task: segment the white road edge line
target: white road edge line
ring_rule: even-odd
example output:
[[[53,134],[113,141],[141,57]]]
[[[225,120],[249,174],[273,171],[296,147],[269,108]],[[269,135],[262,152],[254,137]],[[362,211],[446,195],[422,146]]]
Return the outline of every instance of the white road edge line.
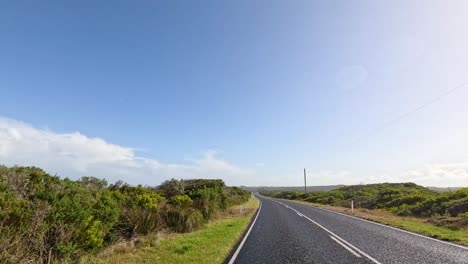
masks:
[[[361,258],[361,255],[360,255],[354,251],[346,245],[344,244],[340,241],[334,237],[330,235],[328,236],[340,245],[346,249],[350,252],[357,257]]]
[[[446,241],[440,240],[430,237],[405,230],[379,223],[365,219],[345,214],[322,208],[317,207],[312,205],[306,205],[317,209],[337,214],[352,218],[366,222],[381,226],[398,231],[416,236],[434,241],[445,244],[461,248],[467,250],[468,250],[468,247],[456,244]],[[295,201],[290,201],[293,202]],[[302,203],[297,203],[300,204]]]
[[[313,223],[327,232],[356,251],[367,258],[373,262],[377,264],[381,264],[381,263],[361,250],[342,238],[329,230],[318,223],[311,219],[305,215],[301,213],[302,215],[303,217]],[[288,209],[290,209],[296,212],[296,213],[300,213],[300,212],[295,209],[291,207]],[[278,201],[274,200],[271,200],[278,203],[284,205],[284,204]]]
[[[256,222],[260,212],[262,205],[262,203],[260,199],[258,199],[260,203],[259,210],[258,208],[257,214],[251,225],[237,249],[233,255],[228,263],[229,264],[233,264],[235,261],[249,235],[252,229]]]

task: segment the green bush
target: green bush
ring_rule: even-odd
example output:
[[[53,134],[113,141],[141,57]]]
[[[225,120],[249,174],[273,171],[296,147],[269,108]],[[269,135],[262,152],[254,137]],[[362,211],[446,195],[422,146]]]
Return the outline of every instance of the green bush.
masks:
[[[288,199],[296,199],[314,203],[324,204],[338,206],[349,207],[353,199],[355,207],[360,207],[370,209],[383,209],[399,215],[412,216],[421,216],[428,217],[448,214],[455,216],[463,214],[468,211],[468,188],[461,189],[451,193],[439,193],[413,183],[385,183],[381,184],[357,185],[343,187],[325,192],[313,192],[309,193],[285,191],[281,192],[277,191],[262,191],[261,194],[275,198]]]
[[[166,206],[164,215],[165,215],[167,225],[175,232],[190,232],[201,225],[203,219],[201,213],[193,208],[192,207],[193,202],[191,198],[187,195],[176,195],[171,198],[169,202]]]
[[[131,186],[120,181],[109,186],[105,180],[87,176],[75,181],[50,175],[36,167],[10,167],[0,166],[0,263],[76,263],[83,254],[93,253],[110,244],[121,239],[132,239],[138,236],[156,232],[162,228],[167,227],[177,232],[189,232],[197,228],[219,211],[224,210],[232,205],[245,202],[250,198],[250,193],[239,188],[226,186],[222,180],[170,180],[155,188],[151,187]]]
[[[165,211],[166,222],[171,229],[176,232],[190,232],[199,227],[203,223],[203,218],[200,212],[192,208],[182,209],[170,207]]]
[[[468,197],[464,198],[459,200],[451,201],[447,210],[448,213],[452,216],[456,216],[463,213],[468,212]]]

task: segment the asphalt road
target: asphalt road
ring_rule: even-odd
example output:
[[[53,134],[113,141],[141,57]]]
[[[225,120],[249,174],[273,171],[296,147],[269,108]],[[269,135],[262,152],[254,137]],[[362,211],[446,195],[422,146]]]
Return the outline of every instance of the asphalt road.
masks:
[[[289,201],[266,198],[256,195],[263,202],[257,219],[236,258],[234,263],[241,264],[264,263],[385,263],[432,263],[436,264],[455,263],[468,263],[468,248],[451,244],[380,225],[359,219],[328,211],[314,207]]]

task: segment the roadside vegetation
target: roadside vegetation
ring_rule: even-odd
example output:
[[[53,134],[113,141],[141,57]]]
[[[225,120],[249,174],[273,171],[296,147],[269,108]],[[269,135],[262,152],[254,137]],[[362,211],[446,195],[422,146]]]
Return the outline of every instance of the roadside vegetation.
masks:
[[[353,214],[366,219],[394,226],[433,237],[468,245],[468,188],[462,188],[452,192],[439,192],[411,183],[385,183],[381,184],[375,184],[347,186],[325,192],[311,192],[307,193],[295,191],[276,191],[260,190],[260,194],[276,198],[294,200],[307,203],[344,213],[351,214],[350,206],[352,200],[356,209]]]
[[[122,263],[129,264],[152,263],[179,264],[178,263],[198,263],[202,264],[223,263],[227,255],[233,250],[238,240],[239,241],[250,222],[259,205],[259,202],[253,195],[248,202],[243,204],[242,213],[239,206],[233,206],[220,214],[215,219],[198,230],[190,233],[160,233],[157,235],[144,236],[137,240],[133,243],[127,242],[116,244],[106,249],[95,256],[83,259],[81,263]]]
[[[0,166],[0,263],[78,263],[83,256],[95,255],[115,244],[123,243],[138,244],[142,237],[155,237],[173,232],[184,233],[195,231],[230,210],[233,206],[247,202],[252,195],[248,192],[236,187],[227,187],[222,180],[170,180],[156,187],[133,186],[120,182],[110,185],[104,180],[93,177],[84,177],[77,181],[50,175],[36,167],[10,167]]]

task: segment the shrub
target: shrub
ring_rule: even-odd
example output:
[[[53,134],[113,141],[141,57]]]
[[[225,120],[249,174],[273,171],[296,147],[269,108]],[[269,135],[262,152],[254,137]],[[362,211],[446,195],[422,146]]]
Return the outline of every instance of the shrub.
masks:
[[[162,183],[158,188],[160,190],[165,194],[163,195],[167,198],[170,198],[177,195],[182,195],[185,193],[184,182],[173,179],[172,179]]]
[[[463,213],[468,212],[468,197],[466,198],[465,198],[451,202],[447,210],[448,213],[452,216],[456,216]]]
[[[203,221],[203,217],[199,211],[192,208],[188,208],[182,209],[183,208],[173,207],[169,206],[164,213],[167,225],[175,232],[190,232],[199,227]]]
[[[177,232],[189,232],[197,228],[205,221],[209,220],[219,210],[223,210],[232,205],[245,202],[250,198],[250,193],[239,188],[226,186],[222,180],[173,180],[167,181],[157,188],[138,186],[131,186],[120,181],[110,185],[104,180],[88,176],[77,181],[50,175],[36,167],[10,167],[0,166],[0,263],[73,263],[78,261],[82,255],[96,252],[103,247],[120,239],[132,239],[138,236],[157,232],[165,226]]]
[[[355,207],[360,207],[370,209],[384,209],[400,215],[427,216],[444,215],[448,213],[453,216],[461,214],[468,211],[468,188],[461,189],[452,193],[439,193],[413,183],[383,183],[381,184],[357,185],[343,187],[325,192],[314,192],[305,194],[301,192],[281,191],[260,191],[264,195],[277,198],[292,199],[301,199],[308,202],[339,206],[348,207],[353,199]]]

